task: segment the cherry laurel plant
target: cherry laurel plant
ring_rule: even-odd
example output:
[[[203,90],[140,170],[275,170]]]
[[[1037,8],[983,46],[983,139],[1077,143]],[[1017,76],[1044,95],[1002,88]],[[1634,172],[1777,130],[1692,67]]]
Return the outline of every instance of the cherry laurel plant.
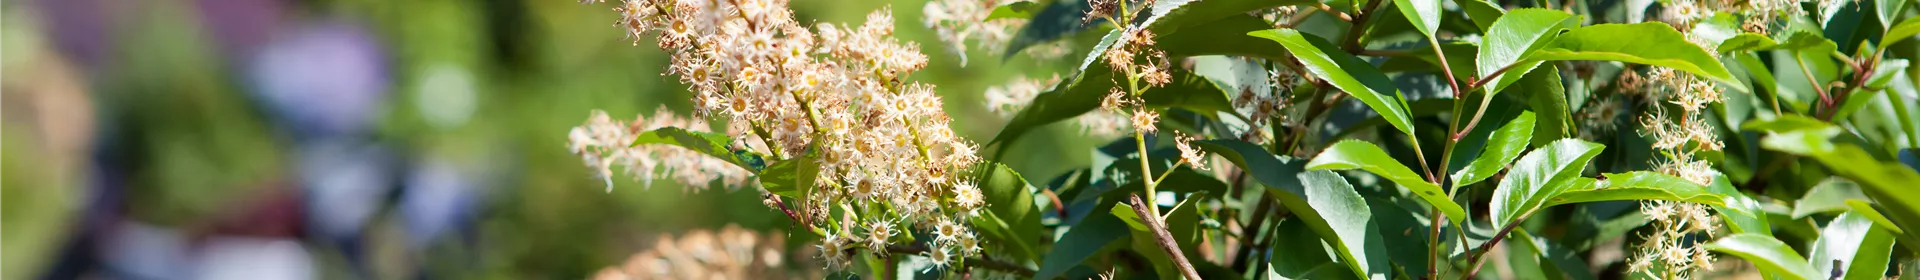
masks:
[[[861,25],[801,24],[783,0],[625,0],[610,4],[634,45],[651,42],[673,58],[664,72],[690,88],[693,111],[617,120],[598,110],[570,133],[571,149],[612,189],[617,170],[643,183],[666,177],[696,191],[714,185],[755,190],[809,242],[810,261],[776,261],[787,253],[741,251],[733,261],[667,252],[697,247],[664,240],[646,259],[601,272],[606,277],[704,277],[661,269],[768,272],[784,263],[822,270],[830,277],[894,278],[1489,279],[1703,278],[1866,279],[1920,276],[1920,154],[1920,103],[1909,61],[1920,56],[1919,21],[1912,0],[1819,0],[1524,1],[1512,0],[933,0],[921,8],[921,24],[940,39],[932,47],[968,68],[986,64],[1036,64],[981,93],[982,106],[1005,126],[988,141],[976,142],[956,134],[937,88],[910,77],[932,62],[917,43],[895,38],[895,10],[874,10]],[[1031,182],[1001,162],[1018,143],[1059,121],[1102,143],[1086,148],[1094,163]],[[730,229],[743,243],[756,236]]]

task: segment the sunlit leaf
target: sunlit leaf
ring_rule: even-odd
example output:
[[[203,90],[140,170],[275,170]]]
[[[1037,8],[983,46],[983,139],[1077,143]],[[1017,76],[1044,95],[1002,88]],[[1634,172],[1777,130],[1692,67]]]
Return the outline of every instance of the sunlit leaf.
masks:
[[[1311,75],[1332,84],[1337,88],[1360,100],[1386,119],[1397,129],[1411,135],[1414,130],[1403,97],[1391,80],[1371,64],[1341,50],[1336,46],[1318,37],[1306,34],[1290,29],[1273,29],[1246,33],[1249,35],[1269,39],[1280,43],[1297,59],[1306,66]]]
[[[1746,260],[1758,267],[1762,271],[1779,278],[1793,280],[1826,279],[1812,267],[1808,264],[1808,260],[1780,241],[1772,237],[1750,233],[1743,233],[1726,236],[1704,246],[1711,250],[1736,256]]]

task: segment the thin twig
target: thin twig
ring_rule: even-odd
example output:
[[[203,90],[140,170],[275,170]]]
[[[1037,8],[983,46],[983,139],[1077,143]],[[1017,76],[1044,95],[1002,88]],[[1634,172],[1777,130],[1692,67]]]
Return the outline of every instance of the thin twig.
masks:
[[[1507,236],[1511,231],[1520,224],[1516,223],[1509,224],[1496,233],[1488,242],[1481,244],[1470,257],[1468,262],[1470,266],[1467,274],[1464,274],[1461,279],[1472,279],[1477,273],[1482,265],[1484,255]],[[1522,215],[1519,220],[1524,220],[1528,215]]]
[[[1355,21],[1355,17],[1340,11],[1336,10],[1324,3],[1319,3],[1315,8],[1319,10],[1335,16],[1342,21],[1351,22]]]
[[[1131,195],[1130,199],[1136,214],[1154,235],[1155,239],[1162,249],[1171,257],[1174,264],[1183,274],[1188,279],[1202,279],[1192,265],[1184,255],[1176,242],[1168,231],[1157,213],[1149,212],[1145,202],[1140,199],[1138,195]]]

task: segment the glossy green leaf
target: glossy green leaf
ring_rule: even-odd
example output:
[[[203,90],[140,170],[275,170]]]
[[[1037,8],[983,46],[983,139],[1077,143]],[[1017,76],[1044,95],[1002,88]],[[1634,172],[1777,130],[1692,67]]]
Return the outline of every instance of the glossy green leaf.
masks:
[[[1443,11],[1441,0],[1393,0],[1394,4],[1410,23],[1419,31],[1429,39],[1438,39],[1434,37],[1436,31],[1440,25]]]
[[[1541,48],[1546,42],[1553,41],[1558,32],[1574,23],[1577,17],[1562,11],[1530,8],[1513,10],[1502,16],[1490,26],[1485,35],[1481,39],[1481,47],[1476,61],[1479,79],[1493,78],[1494,73],[1516,65],[1524,65],[1522,60]],[[1509,69],[1507,74],[1521,75],[1525,73],[1527,69]]]
[[[1863,199],[1849,199],[1844,202],[1854,214],[1859,214],[1870,220],[1878,227],[1886,229],[1896,234],[1904,234],[1905,232],[1898,226],[1885,216],[1880,213],[1878,208],[1874,207],[1871,203]]]
[[[1039,5],[1031,1],[1019,1],[998,6],[994,8],[984,20],[991,21],[1001,19],[1024,19],[1031,18],[1035,12],[1039,11]]]
[[[1821,229],[1821,235],[1810,249],[1810,264],[1818,275],[1842,275],[1840,279],[1859,280],[1883,278],[1893,247],[1893,235],[1885,229],[1876,227],[1874,223],[1862,215],[1850,212],[1846,212],[1834,219]]]
[[[1335,249],[1337,255],[1358,277],[1366,279],[1385,279],[1390,271],[1382,238],[1372,220],[1371,211],[1363,198],[1342,177],[1329,171],[1305,171],[1305,161],[1281,157],[1270,154],[1257,145],[1238,140],[1207,140],[1194,143],[1207,151],[1225,158],[1241,168],[1254,171],[1250,173],[1256,181],[1267,187],[1269,193],[1279,200],[1278,205],[1285,207]]]
[[[1098,63],[1100,56],[1118,37],[1118,33],[1110,33],[1083,60],[1077,77],[1058,86],[1052,90],[1035,97],[1027,107],[1015,115],[989,143],[1004,143],[1016,140],[1030,131],[1045,125],[1073,118],[1098,108],[1100,101],[1114,85],[1114,72],[1105,63]],[[1158,46],[1173,58],[1189,56],[1222,54],[1272,58],[1284,55],[1276,43],[1267,40],[1242,36],[1245,32],[1271,28],[1259,19],[1246,15],[1233,15],[1226,18],[1189,27],[1190,32],[1162,35]],[[1171,71],[1175,81],[1167,86],[1148,89],[1142,96],[1147,106],[1159,108],[1169,107],[1184,108],[1198,112],[1210,112],[1231,108],[1224,93],[1206,79],[1180,68]],[[1174,19],[1188,18],[1168,16]]]
[[[1603,149],[1604,145],[1573,139],[1563,139],[1551,143],[1528,153],[1515,162],[1512,169],[1494,192],[1490,208],[1494,228],[1503,228],[1510,224],[1518,222],[1538,209],[1544,207],[1550,198],[1556,197],[1567,189],[1573,187],[1572,179],[1578,176],[1592,158]]]
[[[1762,271],[1781,279],[1796,280],[1827,279],[1808,264],[1808,260],[1777,239],[1763,235],[1748,233],[1742,233],[1726,236],[1704,246],[1711,250],[1736,256],[1746,260],[1758,267]]]
[[[1719,52],[1726,53],[1749,51],[1760,51],[1782,49],[1795,49],[1811,47],[1821,42],[1829,40],[1816,33],[1807,31],[1800,31],[1788,36],[1786,41],[1778,42],[1764,34],[1748,33],[1742,33],[1721,41],[1715,49]]]
[[[1741,129],[1747,131],[1770,132],[1774,133],[1810,129],[1821,129],[1832,126],[1823,121],[1802,115],[1792,114],[1778,116],[1772,119],[1751,121],[1742,125]]]
[[[1884,30],[1890,30],[1891,27],[1900,16],[1904,15],[1903,11],[1908,2],[1913,0],[1875,0],[1876,15],[1882,25],[1881,28]]]
[[[984,168],[990,168],[979,183],[983,195],[989,203],[986,212],[980,218],[975,220],[976,224],[988,224],[992,227],[1006,230],[996,233],[988,230],[989,241],[997,242],[1010,249],[1006,252],[1020,259],[1037,259],[1040,253],[1035,247],[1031,233],[1041,232],[1041,211],[1035,203],[1033,194],[1037,191],[1021,175],[1002,164],[996,163]]]
[[[1512,233],[1509,243],[1523,250],[1509,253],[1511,254],[1535,258],[1534,264],[1549,275],[1543,275],[1545,279],[1593,280],[1598,278],[1587,265],[1586,261],[1581,258],[1578,253],[1545,238],[1532,235],[1524,229],[1516,228]]]
[[[1772,227],[1760,203],[1741,192],[1733,186],[1727,176],[1721,175],[1716,175],[1713,183],[1708,186],[1709,191],[1724,197],[1722,205],[1713,206],[1716,214],[1722,217],[1734,233],[1753,233],[1763,235],[1772,236]]]
[[[1329,277],[1344,277],[1342,279],[1354,279],[1353,273],[1333,262],[1325,247],[1316,241],[1321,239],[1303,221],[1296,219],[1278,220],[1278,225],[1271,230],[1277,240],[1304,240],[1310,242],[1274,242],[1272,250],[1279,252],[1290,252],[1286,257],[1271,258],[1269,273],[1275,279],[1323,279]],[[1331,271],[1338,273],[1325,273]]]
[[[1360,100],[1386,119],[1396,128],[1410,135],[1414,132],[1404,98],[1392,81],[1371,64],[1347,53],[1321,38],[1290,29],[1273,29],[1246,33],[1249,35],[1268,39],[1278,42],[1303,64],[1312,75],[1333,85],[1337,88]]]
[[[1328,147],[1305,165],[1308,170],[1342,170],[1361,169],[1385,178],[1409,190],[1447,216],[1452,222],[1459,223],[1467,217],[1463,208],[1453,201],[1439,186],[1425,180],[1420,175],[1391,157],[1383,150],[1369,142],[1354,140],[1339,141]]]
[[[1572,137],[1574,128],[1572,111],[1566,97],[1562,81],[1557,67],[1548,67],[1526,74],[1517,84],[1520,91],[1516,94],[1523,94],[1528,105],[1537,115],[1536,127],[1530,140],[1534,146],[1542,146],[1551,141],[1558,139]]]
[[[1059,238],[1043,259],[1034,279],[1055,279],[1086,260],[1104,247],[1131,233],[1128,227],[1120,218],[1113,215],[1104,213],[1095,213],[1088,216],[1078,224],[1072,226]]]
[[[815,185],[819,167],[813,153],[809,152],[807,156],[778,162],[765,169],[757,176],[762,188],[769,192],[783,197],[805,199],[804,194],[810,191]]]
[[[1455,187],[1470,185],[1481,181],[1505,169],[1507,165],[1520,155],[1529,144],[1535,125],[1535,118],[1533,112],[1522,112],[1519,116],[1496,130],[1486,143],[1486,147],[1479,156],[1468,165],[1452,175]]]
[[[1483,0],[1456,0],[1455,3],[1459,5],[1473,23],[1483,31],[1490,30],[1494,23],[1498,21],[1507,12],[1498,6]]]
[[[1843,178],[1834,177],[1823,180],[1796,201],[1792,213],[1792,218],[1801,219],[1816,214],[1826,214],[1847,212],[1851,207],[1845,202],[1850,199],[1864,199],[1865,195],[1857,184]]]
[[[750,151],[732,149],[733,140],[725,134],[708,132],[691,131],[675,127],[665,127],[643,133],[637,136],[632,145],[661,144],[675,145],[723,160],[751,171],[756,172],[767,167],[763,157]]]
[[[1687,202],[1718,206],[1723,206],[1723,196],[1712,192],[1705,187],[1678,177],[1655,172],[1635,171],[1636,172],[1604,174],[1605,180],[1598,180],[1586,178],[1577,178],[1573,180],[1573,186],[1550,199],[1546,207],[1566,204],[1605,201],[1645,200],[1655,200]]]
[[[1836,147],[1829,139],[1841,133],[1841,129],[1837,127],[1823,127],[1825,128],[1796,130],[1773,134],[1762,139],[1761,146],[1767,149],[1803,155],[1831,153]]]
[[[1686,40],[1684,35],[1665,23],[1651,22],[1634,24],[1602,24],[1578,28],[1563,34],[1551,44],[1527,59],[1550,60],[1591,60],[1614,61],[1665,67],[1693,74],[1722,83],[1743,92],[1748,90],[1711,54]],[[1622,40],[1621,34],[1633,34],[1632,40]]]
[[[1879,49],[1885,49],[1903,40],[1913,38],[1916,34],[1920,34],[1920,17],[1910,17],[1888,28],[1885,34],[1879,44]]]

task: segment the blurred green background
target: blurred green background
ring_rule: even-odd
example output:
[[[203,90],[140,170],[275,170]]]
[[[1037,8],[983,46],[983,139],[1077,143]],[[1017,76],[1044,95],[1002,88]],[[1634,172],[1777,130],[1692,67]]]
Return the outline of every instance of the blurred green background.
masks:
[[[0,156],[0,279],[60,279],[102,277],[127,279],[474,278],[539,279],[582,278],[651,245],[656,236],[735,224],[758,230],[784,231],[787,221],[761,204],[753,189],[691,192],[664,180],[649,187],[618,177],[611,193],[567,150],[566,133],[596,108],[627,118],[663,106],[686,115],[686,87],[661,74],[667,57],[649,40],[624,39],[611,3],[582,4],[572,0],[312,0],[17,0],[0,3]],[[959,133],[982,143],[1006,121],[985,110],[980,93],[1017,75],[1043,77],[1078,61],[1033,61],[1020,57],[1002,62],[996,54],[973,53],[974,62],[963,69],[920,21],[923,1],[801,1],[792,4],[800,22],[859,23],[868,12],[891,5],[901,39],[919,42],[933,65],[912,78],[937,85]],[[1057,126],[1017,144],[1004,161],[1040,181],[1089,161],[1087,140],[1074,127]]]

